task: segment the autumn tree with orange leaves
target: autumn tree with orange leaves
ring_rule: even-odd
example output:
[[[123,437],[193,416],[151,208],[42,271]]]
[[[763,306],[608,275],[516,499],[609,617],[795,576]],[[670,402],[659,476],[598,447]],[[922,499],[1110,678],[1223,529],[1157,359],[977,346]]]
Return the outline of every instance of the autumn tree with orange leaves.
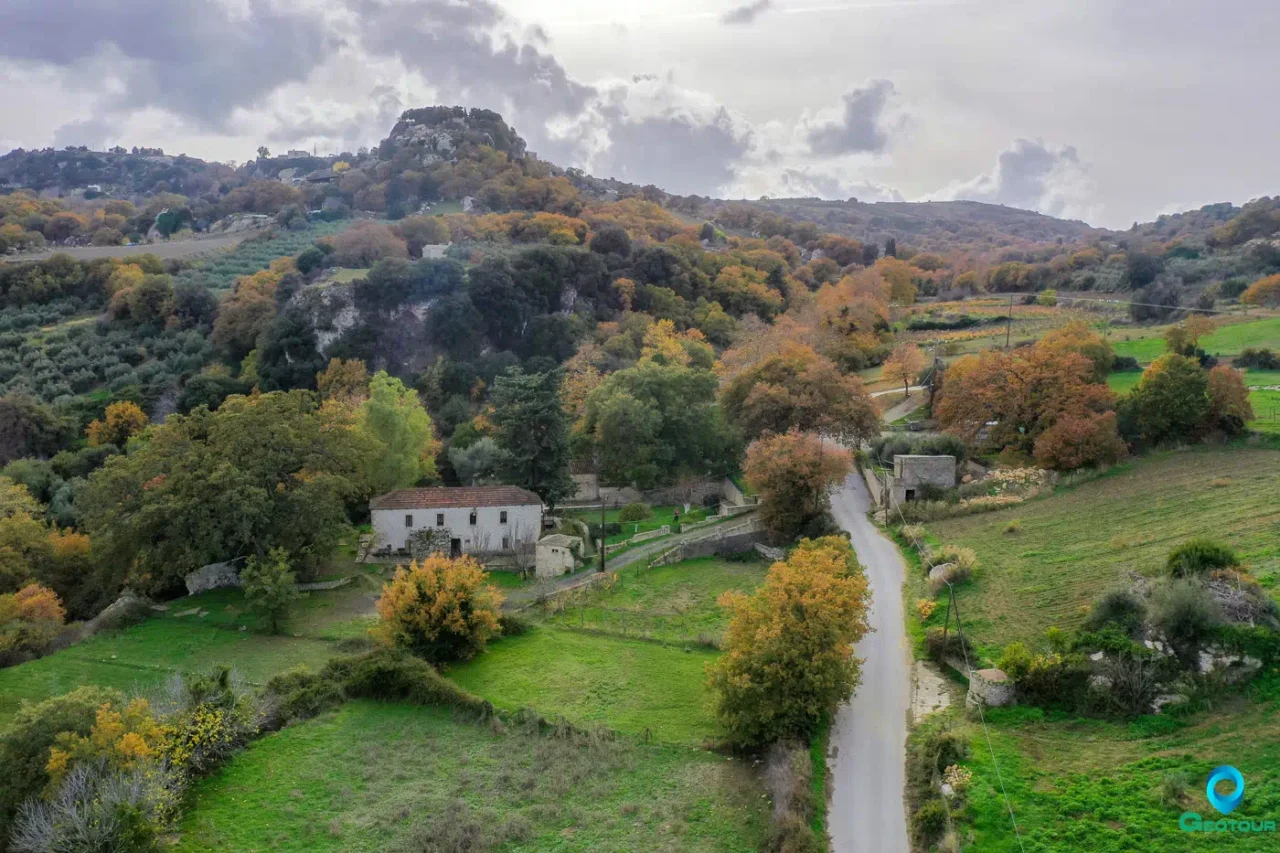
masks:
[[[851,455],[846,450],[813,434],[792,431],[782,435],[770,435],[753,442],[748,449],[744,471],[747,482],[760,493],[759,519],[775,541],[788,542],[800,535],[814,535],[828,532],[835,527],[830,515],[829,492],[847,477],[852,469]]]
[[[1280,273],[1257,280],[1244,291],[1239,298],[1240,303],[1265,307],[1280,308]]]
[[[709,684],[715,697],[717,715],[734,743],[755,748],[785,738],[807,739],[821,722],[852,694],[860,679],[860,662],[853,654],[853,645],[866,634],[870,594],[866,578],[847,540],[835,536],[800,542],[786,561],[773,564],[762,587],[749,597],[739,592],[726,592],[719,602],[732,613],[725,640],[724,654],[708,667]]]
[[[60,599],[53,591],[39,584],[31,582],[14,593],[0,596],[0,662],[10,655],[42,651],[55,639],[65,622],[66,614]]]
[[[1106,385],[1095,381],[1095,364],[1080,354],[1038,345],[1009,351],[989,350],[960,358],[947,369],[934,413],[942,429],[986,451],[999,451],[1007,448],[1031,454],[1038,439],[1062,418],[1086,420],[1114,409],[1115,396]]]
[[[1249,390],[1245,383],[1242,371],[1226,365],[1218,365],[1208,371],[1209,423],[1210,427],[1219,429],[1229,434],[1239,434],[1244,432],[1246,423],[1254,419],[1255,415],[1249,400]]]
[[[879,413],[857,377],[841,375],[833,362],[801,344],[788,344],[778,354],[766,358],[735,376],[725,386],[721,398],[721,404],[727,418],[741,429],[748,440],[769,433],[781,434],[793,429],[834,435],[848,442],[869,439],[879,433]]]
[[[924,354],[917,345],[904,342],[895,347],[883,364],[881,374],[884,379],[902,383],[904,387],[904,394],[909,396],[911,382],[917,378],[924,367],[926,362]]]
[[[391,581],[385,585],[376,606],[382,620],[374,632],[382,641],[408,650],[435,665],[468,660],[484,650],[488,640],[500,634],[500,608],[503,598],[498,589],[488,583],[484,569],[470,556],[451,558],[435,553],[421,561],[397,569]]]

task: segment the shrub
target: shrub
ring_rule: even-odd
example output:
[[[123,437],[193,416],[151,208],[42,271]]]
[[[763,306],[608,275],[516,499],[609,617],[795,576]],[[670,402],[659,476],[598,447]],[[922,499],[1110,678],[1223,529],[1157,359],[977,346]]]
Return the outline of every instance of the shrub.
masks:
[[[1043,707],[1059,706],[1074,709],[1084,706],[1087,697],[1088,679],[1090,671],[1087,661],[1082,655],[1074,654],[1065,655],[1053,652],[1045,654],[1038,654],[1031,658],[1026,670],[1017,682],[1019,695],[1026,703]]]
[[[1233,361],[1234,367],[1261,370],[1280,370],[1280,355],[1268,348],[1246,348]]]
[[[1097,631],[1107,626],[1116,626],[1130,637],[1137,636],[1141,630],[1146,613],[1146,607],[1140,598],[1128,589],[1118,588],[1104,593],[1094,604],[1085,624],[1086,630]]]
[[[47,769],[50,750],[59,734],[69,732],[87,736],[95,722],[98,710],[102,705],[123,703],[123,695],[117,691],[98,687],[81,687],[66,694],[20,708],[7,730],[0,734],[0,766],[5,769],[0,775],[0,839],[8,838],[11,825],[20,804],[47,788],[50,780]]]
[[[1159,665],[1148,657],[1125,653],[1105,658],[1099,674],[1106,680],[1106,688],[1096,691],[1106,710],[1124,717],[1135,717],[1148,713],[1160,689]]]
[[[916,606],[917,611],[921,620],[924,621],[928,620],[937,609],[937,602],[929,599],[922,598],[917,601]]]
[[[631,503],[623,507],[618,514],[618,521],[623,523],[644,521],[652,517],[652,511],[648,505],[643,503]]]
[[[1191,667],[1196,664],[1199,652],[1212,636],[1223,620],[1220,607],[1201,583],[1190,580],[1176,580],[1165,587],[1157,598],[1152,621],[1162,633],[1183,666]]]
[[[468,556],[451,559],[438,554],[398,569],[376,604],[382,621],[376,630],[382,640],[409,650],[435,664],[467,660],[483,650],[488,640],[498,634],[502,594],[486,581],[486,574],[478,562]]]
[[[1012,534],[1016,534],[1020,532],[1022,523],[1020,519],[1014,519],[1007,523],[1002,532],[1007,535]]]
[[[169,823],[172,795],[166,784],[166,775],[159,767],[120,772],[100,763],[77,767],[58,788],[54,796],[47,802],[32,800],[22,806],[15,824],[9,848],[17,853],[47,853],[52,850],[67,853],[97,853],[102,850],[117,853],[143,853],[160,849],[160,836]]]
[[[774,563],[760,589],[750,596],[730,591],[720,601],[733,613],[724,641],[725,654],[708,666],[708,681],[715,699],[717,713],[732,741],[745,746],[756,746],[788,737],[808,738],[818,723],[848,697],[860,679],[859,662],[852,656],[852,645],[866,633],[869,589],[848,541],[838,536],[800,542],[785,562]]]
[[[900,535],[914,545],[917,543],[923,543],[926,532],[925,527],[920,524],[904,524],[899,529]]]
[[[971,785],[973,776],[972,771],[959,765],[954,764],[947,767],[943,774],[943,779],[957,794],[962,793]]]
[[[1112,364],[1110,370],[1115,373],[1124,372],[1139,372],[1143,369],[1141,364],[1135,357],[1126,355],[1118,355],[1113,357]]]
[[[1031,652],[1023,643],[1015,642],[1006,646],[997,662],[997,667],[1006,673],[1015,683],[1021,680],[1030,671],[1033,659]]]
[[[406,538],[406,549],[414,560],[423,560],[434,554],[450,554],[452,533],[449,528],[441,527],[424,527],[416,530]]]
[[[1161,805],[1180,809],[1186,798],[1189,790],[1189,779],[1186,771],[1170,771],[1163,776],[1158,799]]]
[[[1230,568],[1240,564],[1233,550],[1222,544],[1206,538],[1194,538],[1177,547],[1170,553],[1166,563],[1166,570],[1169,575],[1178,578],[1187,578],[1200,576],[1216,569]]]
[[[961,636],[954,630],[945,632],[942,627],[932,627],[927,630],[925,640],[926,650],[930,658],[940,663],[952,657],[962,660],[966,660],[966,650],[971,660],[973,656],[971,646],[962,640]]]
[[[946,830],[949,817],[949,811],[946,802],[940,797],[934,797],[926,801],[918,807],[912,817],[911,822],[912,835],[919,843],[927,847],[942,836]]]

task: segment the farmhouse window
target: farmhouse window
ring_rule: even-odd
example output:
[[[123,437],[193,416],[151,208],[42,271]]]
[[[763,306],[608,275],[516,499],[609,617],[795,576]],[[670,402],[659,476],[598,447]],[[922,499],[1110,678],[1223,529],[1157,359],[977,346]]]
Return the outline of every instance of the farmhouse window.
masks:
[[[405,528],[413,528],[413,516],[410,514],[405,514]]]
[[[475,510],[471,510],[469,518],[469,524],[473,526],[477,525],[477,513]]]
[[[444,526],[444,513],[436,513],[436,526],[440,527]]]
[[[507,511],[503,510],[504,511],[500,511],[500,524],[508,524],[508,515]]]

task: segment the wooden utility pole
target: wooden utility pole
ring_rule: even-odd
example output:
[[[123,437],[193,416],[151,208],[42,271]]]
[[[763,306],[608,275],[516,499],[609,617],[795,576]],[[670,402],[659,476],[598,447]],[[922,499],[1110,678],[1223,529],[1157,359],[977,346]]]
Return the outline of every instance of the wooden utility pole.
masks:
[[[1006,330],[1006,342],[1005,349],[1008,350],[1010,346],[1011,323],[1012,319],[1012,314],[1014,302],[1014,295],[1012,292],[1010,295],[1008,312]]]

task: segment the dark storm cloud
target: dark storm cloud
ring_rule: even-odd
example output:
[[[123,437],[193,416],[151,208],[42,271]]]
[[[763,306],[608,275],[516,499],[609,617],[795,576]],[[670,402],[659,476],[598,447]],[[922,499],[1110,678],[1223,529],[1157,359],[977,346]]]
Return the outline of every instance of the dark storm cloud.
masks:
[[[754,0],[756,1],[732,9],[724,14],[720,19],[722,23],[729,25],[741,25],[751,23],[767,10],[771,9],[773,5],[772,0]]]
[[[599,175],[641,184],[653,183],[672,193],[711,195],[734,177],[736,164],[748,150],[749,140],[735,133],[727,113],[722,108],[711,122],[703,123],[682,115],[654,117],[636,121],[622,120],[613,122],[609,129],[610,145],[596,160],[593,171]]]
[[[856,153],[880,153],[888,143],[888,133],[884,125],[884,112],[890,98],[895,92],[894,84],[888,80],[878,79],[849,90],[843,97],[843,108],[838,120],[813,127],[807,133],[807,141],[812,152],[821,156],[837,156]]]
[[[303,80],[325,57],[333,45],[317,17],[282,10],[263,0],[249,0],[244,15],[232,15],[221,4],[204,0],[130,0],[126,5],[110,0],[6,0],[0,4],[0,57],[68,68],[74,83],[91,90],[101,82],[89,69],[90,59],[114,51],[123,56],[111,68],[122,76],[128,93],[109,102],[111,110],[129,110],[157,106],[211,128],[223,128],[235,108],[252,106],[284,83]]]

